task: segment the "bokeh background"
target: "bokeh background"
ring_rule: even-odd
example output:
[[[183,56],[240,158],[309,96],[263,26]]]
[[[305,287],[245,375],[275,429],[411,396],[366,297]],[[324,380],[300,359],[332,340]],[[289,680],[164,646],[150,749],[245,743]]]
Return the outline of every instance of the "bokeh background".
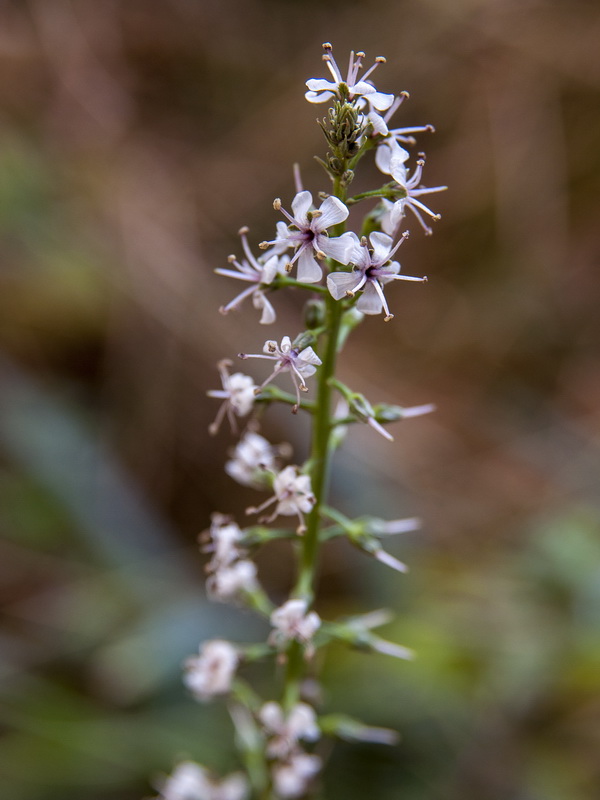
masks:
[[[399,615],[383,634],[419,651],[414,665],[334,649],[325,662],[324,706],[402,731],[400,747],[336,745],[324,785],[327,797],[421,800],[593,800],[600,795],[600,490],[599,220],[600,216],[600,8],[584,0],[394,0],[327,2],[312,0],[4,0],[0,5],[0,564],[2,683],[0,698],[0,782],[5,800],[135,800],[153,793],[150,782],[184,756],[226,771],[237,766],[223,705],[200,706],[188,698],[180,683],[180,663],[203,639],[216,635],[247,640],[266,635],[263,625],[242,611],[206,604],[196,538],[214,509],[239,512],[255,497],[233,485],[222,470],[230,434],[206,435],[217,408],[204,392],[217,387],[216,360],[301,328],[301,296],[274,297],[280,318],[270,330],[259,328],[253,309],[223,318],[216,311],[238,288],[212,272],[240,248],[235,231],[248,224],[254,244],[273,235],[273,197],[292,198],[291,164],[300,161],[307,188],[327,188],[313,155],[324,153],[315,108],[303,101],[304,80],[324,75],[319,45],[329,39],[342,63],[351,47],[389,58],[376,77],[382,91],[411,91],[395,124],[434,123],[438,133],[419,139],[428,156],[426,183],[452,187],[431,202],[443,215],[431,239],[414,232],[401,254],[406,273],[429,275],[427,286],[397,284],[389,292],[395,320],[368,319],[342,358],[343,378],[374,402],[437,403],[436,415],[396,425],[394,446],[367,429],[353,430],[339,456],[334,490],[346,513],[422,517],[423,529],[389,545],[412,569],[407,577],[392,575],[343,543],[328,548],[322,567],[322,613],[330,616],[388,605]],[[275,598],[283,597],[291,579],[288,549],[273,547],[261,556],[260,569]],[[283,411],[266,428],[273,441],[290,441],[304,458],[307,428]],[[257,677],[268,693],[278,676]]]

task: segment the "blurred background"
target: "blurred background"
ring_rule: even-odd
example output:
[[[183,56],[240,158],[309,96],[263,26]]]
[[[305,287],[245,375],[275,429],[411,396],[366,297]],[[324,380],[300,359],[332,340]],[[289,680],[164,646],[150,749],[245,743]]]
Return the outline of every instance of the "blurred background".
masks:
[[[216,361],[301,329],[302,296],[274,296],[278,323],[262,329],[252,308],[224,318],[216,310],[240,289],[212,272],[240,249],[236,231],[248,224],[253,245],[273,235],[276,195],[289,207],[293,194],[291,164],[300,161],[307,189],[328,188],[314,155],[325,151],[315,118],[325,109],[303,101],[305,79],[325,76],[320,45],[329,39],[342,65],[352,47],[389,60],[375,75],[379,90],[412,94],[393,120],[396,125],[434,124],[438,133],[421,135],[418,147],[427,151],[426,184],[451,186],[430,205],[443,216],[429,239],[415,225],[400,255],[406,274],[430,276],[428,285],[396,284],[388,293],[395,320],[368,319],[343,355],[341,377],[373,402],[436,403],[437,414],[393,426],[393,446],[365,427],[353,429],[337,461],[335,500],[346,513],[422,517],[423,530],[390,543],[390,551],[411,564],[409,576],[398,577],[341,542],[328,547],[321,569],[321,613],[331,616],[389,605],[399,616],[382,634],[419,651],[414,664],[333,649],[325,662],[324,706],[402,731],[400,747],[337,745],[326,774],[325,796],[385,800],[593,800],[600,795],[600,491],[599,215],[600,207],[600,8],[587,0],[397,0],[321,2],[314,0],[3,0],[0,9],[0,589],[1,600],[0,783],[5,800],[137,800],[152,793],[152,781],[186,756],[225,772],[236,767],[228,719],[221,703],[201,707],[187,696],[180,682],[180,663],[206,637],[221,636],[246,641],[265,636],[265,627],[246,612],[206,603],[196,540],[213,510],[239,513],[257,497],[233,484],[221,469],[233,439],[225,427],[214,440],[206,433],[219,405],[204,393],[219,386]],[[284,597],[291,577],[288,549],[273,546],[260,556],[261,574],[276,599]],[[264,427],[272,441],[291,441],[298,461],[306,456],[306,424],[281,411]],[[275,692],[278,676],[267,676],[261,689]]]

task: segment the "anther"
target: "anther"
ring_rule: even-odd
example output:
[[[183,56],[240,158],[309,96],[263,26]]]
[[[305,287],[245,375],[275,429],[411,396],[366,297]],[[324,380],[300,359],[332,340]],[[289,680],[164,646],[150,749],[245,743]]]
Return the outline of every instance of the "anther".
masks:
[[[291,262],[287,262],[285,266],[285,270],[288,274],[289,273],[291,272],[293,268],[293,264]]]
[[[238,232],[238,235],[242,236],[247,234],[249,232],[249,228],[246,226],[244,226],[240,228]]]
[[[382,56],[379,56],[375,58],[375,62],[379,64],[383,64],[386,63],[386,58]]]
[[[390,314],[385,317],[384,318],[384,322],[388,322],[394,318],[394,315],[392,314]]]
[[[332,44],[328,42],[326,42],[322,44],[322,48],[327,51],[331,51],[332,49]]]
[[[281,209],[282,203],[280,198],[275,198],[273,202],[273,208],[278,211],[279,210]]]
[[[410,98],[410,94],[408,91],[404,90],[400,92],[400,96],[404,99],[408,99],[407,100]]]
[[[236,258],[237,257],[233,254],[232,254],[227,257],[227,259],[228,263],[232,263],[235,262]]]
[[[266,250],[270,245],[270,243],[266,241],[262,241],[264,242],[259,243],[258,247],[262,250]]]
[[[247,359],[247,354],[243,353],[238,353],[238,357],[242,359]]]

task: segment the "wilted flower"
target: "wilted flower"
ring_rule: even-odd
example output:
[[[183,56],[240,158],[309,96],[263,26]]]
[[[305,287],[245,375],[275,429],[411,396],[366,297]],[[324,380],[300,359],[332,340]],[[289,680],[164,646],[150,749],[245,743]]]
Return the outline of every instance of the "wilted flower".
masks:
[[[225,465],[225,472],[242,485],[259,488],[264,484],[264,479],[266,474],[275,470],[275,460],[280,449],[272,446],[264,437],[253,431],[248,431],[235,447],[232,457]]]
[[[209,597],[214,600],[225,601],[236,599],[240,594],[253,592],[258,589],[256,564],[249,560],[239,560],[228,566],[219,568],[207,579],[206,586]]]
[[[214,435],[218,430],[225,415],[227,416],[233,431],[237,428],[234,416],[243,417],[249,414],[252,409],[256,396],[255,391],[256,387],[251,377],[241,373],[229,374],[228,369],[233,363],[229,360],[222,360],[217,365],[223,386],[223,390],[211,390],[207,392],[207,396],[224,400],[220,407],[214,422],[209,427],[209,432]]]
[[[205,768],[191,761],[187,761],[179,764],[168,778],[164,781],[158,800],[243,800],[248,796],[249,790],[247,779],[240,773],[235,773],[221,780],[214,779]]]
[[[213,554],[208,567],[209,572],[228,566],[239,558],[241,554],[238,544],[243,537],[243,533],[237,524],[228,517],[219,513],[214,513],[211,517],[211,525],[209,530],[201,535],[200,541],[209,540],[202,548],[202,552]]]
[[[307,791],[310,782],[320,771],[322,764],[321,759],[315,755],[311,755],[301,752],[296,752],[285,762],[276,764],[272,770],[274,788],[277,795],[282,798],[295,798],[303,796]]]
[[[250,250],[247,239],[248,227],[243,227],[239,232],[241,237],[242,245],[246,258],[239,262],[233,254],[228,260],[238,271],[219,268],[215,270],[217,274],[248,282],[250,286],[244,290],[228,303],[220,308],[221,313],[226,314],[231,310],[239,307],[245,298],[251,296],[254,307],[262,311],[260,324],[272,324],[276,318],[275,310],[265,294],[265,290],[273,281],[278,273],[285,271],[285,262],[275,252],[265,253],[262,257],[256,258]]]
[[[371,232],[369,240],[365,237],[352,250],[351,261],[358,267],[352,272],[335,272],[327,276],[327,286],[332,296],[338,300],[346,296],[352,297],[358,290],[363,292],[356,305],[357,310],[366,314],[377,314],[385,311],[385,322],[392,319],[383,290],[385,284],[394,280],[425,281],[426,277],[422,278],[400,275],[400,263],[390,260],[408,235],[406,231],[394,246],[393,239],[385,233]]]
[[[257,507],[249,507],[246,512],[250,514],[262,512],[273,503],[277,503],[274,512],[263,521],[272,522],[278,515],[289,516],[296,514],[299,518],[300,523],[297,532],[302,533],[305,529],[304,518],[303,514],[311,511],[315,503],[315,497],[312,492],[310,477],[304,474],[299,474],[297,466],[288,466],[275,476],[273,484],[274,496]]]
[[[295,640],[305,645],[310,643],[314,635],[321,625],[320,615],[313,611],[307,613],[307,601],[301,598],[296,598],[288,601],[273,611],[270,617],[271,623],[275,629],[272,633],[270,639],[277,644],[284,643],[288,641]]]
[[[281,759],[286,757],[293,751],[300,740],[315,741],[320,737],[320,731],[314,709],[306,703],[296,703],[286,714],[278,703],[272,701],[265,704],[259,712],[258,716],[270,738],[267,748],[267,755]]]
[[[216,695],[226,694],[230,691],[232,682],[238,663],[239,657],[237,649],[230,643],[224,640],[210,640],[201,645],[199,655],[190,657],[185,661],[184,685],[200,700],[206,700]]]
[[[338,237],[329,237],[326,233],[327,229],[345,220],[349,216],[349,211],[342,201],[333,196],[326,198],[318,210],[311,210],[313,202],[311,193],[305,190],[297,193],[292,203],[293,216],[283,208],[280,199],[274,200],[274,208],[281,211],[291,223],[289,227],[277,225],[277,238],[271,242],[263,242],[260,246],[293,247],[297,250],[286,268],[290,270],[292,265],[298,261],[297,280],[304,283],[316,283],[322,278],[322,271],[316,259],[332,258],[342,264],[347,264],[351,248],[356,235],[352,233],[345,233]]]
[[[258,358],[276,361],[275,367],[272,373],[257,389],[262,389],[279,374],[286,371],[290,373],[296,391],[297,403],[292,409],[295,414],[300,404],[300,391],[308,391],[305,380],[316,372],[316,367],[322,364],[321,360],[311,346],[300,349],[292,347],[290,336],[284,336],[279,346],[275,340],[266,340],[263,350],[263,354],[251,354],[239,353],[241,359]]]

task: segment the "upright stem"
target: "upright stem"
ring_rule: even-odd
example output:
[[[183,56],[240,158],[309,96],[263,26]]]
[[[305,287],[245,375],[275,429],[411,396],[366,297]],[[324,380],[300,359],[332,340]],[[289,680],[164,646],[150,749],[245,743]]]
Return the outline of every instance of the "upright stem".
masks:
[[[335,376],[341,322],[343,311],[342,305],[328,293],[325,297],[326,311],[324,341],[321,350],[322,365],[317,372],[318,378],[316,402],[313,417],[311,460],[311,483],[316,502],[307,519],[307,529],[304,534],[299,565],[298,580],[293,594],[306,599],[308,604],[313,603],[315,578],[318,559],[320,519],[321,506],[326,503],[332,452],[331,444],[332,422],[331,398],[332,394],[331,378]],[[333,195],[345,202],[346,190],[339,177],[335,179]],[[342,221],[333,231],[334,235],[339,236],[344,232],[345,225]]]
[[[311,483],[316,502],[307,520],[307,529],[303,537],[298,579],[294,594],[312,603],[314,596],[314,582],[318,557],[320,518],[321,506],[326,503],[331,459],[331,450],[330,441],[332,429],[331,419],[332,415],[331,402],[332,389],[330,380],[335,374],[342,309],[341,305],[330,296],[326,300],[326,332],[322,360],[322,364],[318,371],[318,381],[315,411],[313,417],[313,428],[311,458]]]

